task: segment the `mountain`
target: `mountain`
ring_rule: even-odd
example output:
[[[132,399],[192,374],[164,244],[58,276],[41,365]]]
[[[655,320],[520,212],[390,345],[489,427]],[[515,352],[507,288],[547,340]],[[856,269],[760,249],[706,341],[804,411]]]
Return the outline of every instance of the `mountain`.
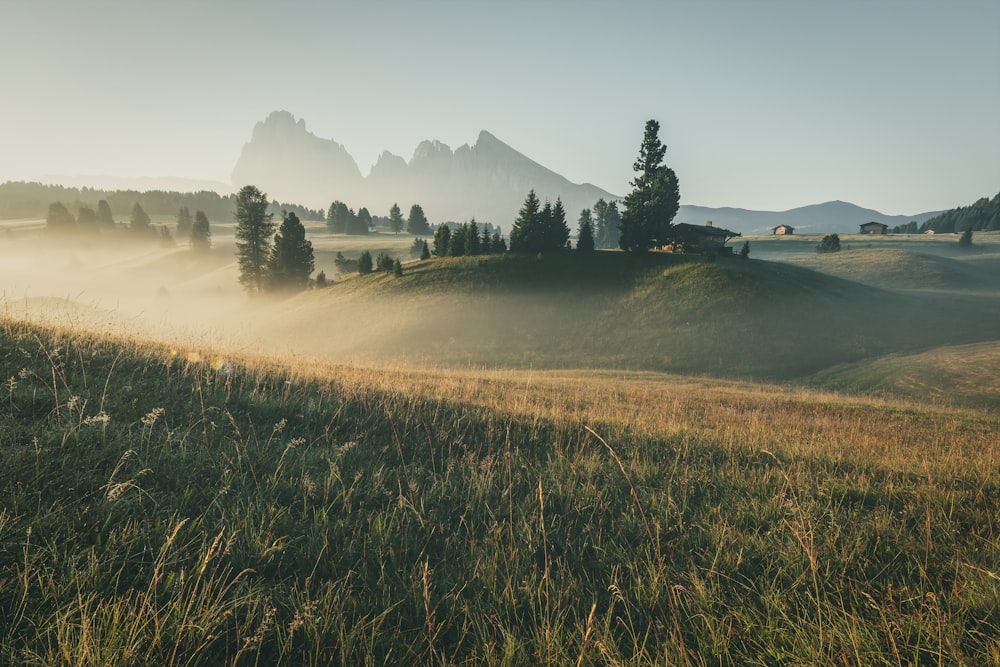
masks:
[[[305,122],[286,111],[275,111],[255,126],[251,139],[244,147],[231,176],[234,189],[253,182],[272,198],[326,209],[333,200],[342,200],[355,210],[366,206],[373,215],[387,215],[392,204],[397,202],[406,216],[412,203],[420,203],[431,222],[476,220],[490,222],[509,230],[528,191],[533,188],[542,201],[562,198],[571,229],[575,230],[578,213],[602,198],[609,201],[622,198],[589,183],[577,184],[535,162],[485,130],[480,133],[474,145],[463,145],[454,150],[438,140],[420,142],[409,161],[387,151],[381,155],[367,177],[363,177],[353,157],[337,142],[315,136],[306,129]],[[918,224],[938,215],[939,211],[909,215],[888,215],[843,201],[833,201],[779,212],[681,205],[676,221],[700,225],[709,220],[717,226],[745,234],[764,234],[780,224],[792,225],[800,233],[857,233],[860,224],[875,221],[894,226],[916,220]]]
[[[525,156],[486,131],[480,133],[474,145],[464,145],[454,150],[440,141],[423,141],[418,145],[409,161],[388,152],[383,152],[367,178],[362,177],[355,161],[339,143],[317,137],[306,130],[305,123],[285,111],[276,111],[256,126],[233,171],[233,187],[253,182],[273,199],[299,202],[306,205],[328,207],[333,200],[342,200],[353,208],[367,207],[374,215],[387,215],[392,203],[398,203],[405,215],[412,203],[420,203],[431,222],[476,220],[497,224],[509,229],[528,191],[533,188],[541,200],[561,198],[573,228],[579,210],[592,206],[599,199],[614,200],[620,197],[591,184],[576,184]]]
[[[717,226],[744,234],[766,234],[779,225],[791,225],[797,233],[857,233],[861,224],[872,221],[884,223],[892,227],[914,221],[921,223],[938,215],[938,211],[909,215],[888,215],[843,201],[831,201],[825,203],[801,207],[781,212],[758,211],[736,208],[714,208],[686,205],[681,206],[675,221],[701,225],[710,220]]]
[[[254,127],[250,142],[245,144],[232,173],[232,181],[234,189],[250,183],[258,186],[273,200],[289,201],[326,208],[332,199],[345,197],[331,196],[336,191],[359,191],[363,185],[363,178],[355,161],[342,145],[330,140],[320,138],[307,131],[304,120],[298,120],[288,111],[275,111]]]

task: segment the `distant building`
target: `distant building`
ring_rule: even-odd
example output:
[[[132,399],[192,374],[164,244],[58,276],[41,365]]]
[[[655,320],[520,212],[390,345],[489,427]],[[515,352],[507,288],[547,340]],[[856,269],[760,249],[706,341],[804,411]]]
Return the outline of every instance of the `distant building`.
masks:
[[[860,225],[860,234],[872,234],[885,235],[888,231],[888,226],[889,225],[872,221],[874,222],[868,222]]]
[[[774,235],[792,235],[794,232],[794,227],[787,225],[780,225],[773,228],[772,231]]]
[[[729,239],[742,236],[741,234],[713,226],[712,222],[708,221],[704,226],[693,225],[686,223],[679,223],[671,227],[672,242],[660,247],[662,251],[678,253],[696,253],[716,255],[732,255],[734,249],[725,245]]]

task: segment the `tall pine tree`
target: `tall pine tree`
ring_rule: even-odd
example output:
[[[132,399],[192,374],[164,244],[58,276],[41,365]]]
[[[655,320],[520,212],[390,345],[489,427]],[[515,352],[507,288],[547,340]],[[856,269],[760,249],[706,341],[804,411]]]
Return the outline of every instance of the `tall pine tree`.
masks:
[[[235,209],[234,218],[236,222],[235,232],[237,261],[239,270],[239,283],[251,294],[263,292],[266,284],[267,269],[271,248],[271,237],[274,232],[274,225],[271,214],[267,213],[268,205],[267,196],[253,185],[247,185],[240,189],[235,198]]]
[[[637,174],[632,182],[633,190],[624,200],[625,209],[622,215],[620,245],[622,249],[636,253],[641,253],[667,241],[670,235],[671,222],[676,215],[679,207],[679,190],[676,174],[662,163],[667,147],[660,142],[658,135],[660,126],[656,120],[648,120],[638,158],[633,167]]]
[[[314,269],[314,255],[311,241],[306,240],[304,227],[294,212],[285,213],[278,232],[275,236],[268,264],[268,283],[272,289],[284,291],[300,291],[308,286],[310,276]]]
[[[580,252],[593,252],[595,248],[593,221],[591,210],[584,208],[581,212],[578,222],[578,238],[576,250]]]

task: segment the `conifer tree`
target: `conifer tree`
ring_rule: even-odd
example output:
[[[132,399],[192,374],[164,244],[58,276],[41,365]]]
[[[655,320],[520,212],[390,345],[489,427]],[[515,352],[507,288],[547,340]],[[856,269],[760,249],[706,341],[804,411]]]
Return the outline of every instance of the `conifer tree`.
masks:
[[[146,213],[138,202],[136,202],[133,207],[130,218],[130,229],[135,232],[142,233],[149,232],[151,219]]]
[[[391,231],[396,234],[403,230],[404,226],[404,221],[401,214],[401,211],[397,203],[394,203],[390,209],[390,213],[389,218]]]
[[[81,206],[78,210],[77,221],[77,225],[80,230],[91,232],[96,230],[97,226],[97,217],[95,211],[89,207],[85,206]]]
[[[56,202],[49,205],[46,221],[47,230],[56,234],[64,234],[76,230],[76,220],[66,207],[60,202]]]
[[[436,228],[433,239],[434,251],[434,255],[441,257],[449,255],[451,236],[451,230],[447,224],[442,223]]]
[[[236,253],[239,270],[239,282],[250,294],[263,292],[267,275],[267,266],[271,249],[271,237],[274,231],[272,215],[268,213],[268,203],[266,195],[251,184],[240,189],[235,198],[235,226]]]
[[[464,224],[458,226],[455,231],[451,234],[448,254],[451,256],[461,256],[467,254],[467,236],[468,226]]]
[[[98,225],[102,227],[114,227],[114,220],[108,201],[103,199],[98,201],[96,216]]]
[[[294,212],[288,212],[284,216],[278,232],[275,236],[268,264],[268,283],[271,288],[277,290],[300,291],[308,286],[310,276],[314,269],[314,255],[311,241],[306,239],[304,227]]]
[[[593,252],[595,248],[593,225],[593,219],[590,209],[585,208],[581,212],[578,222],[579,226],[576,250],[580,252]]]
[[[177,236],[184,239],[190,235],[192,224],[192,218],[188,208],[186,206],[179,209],[177,218],[176,227]]]
[[[465,254],[470,255],[477,255],[481,254],[480,235],[478,224],[473,217],[467,225],[465,244]]]
[[[397,257],[393,263],[392,270],[395,276],[399,277],[403,275],[403,269],[400,261]]]
[[[565,210],[560,198],[557,197],[555,204],[552,206],[548,217],[545,238],[545,245],[544,250],[557,250],[566,247],[569,241],[570,230],[566,218]]]
[[[510,234],[510,252],[538,252],[542,240],[541,215],[540,203],[533,188],[528,194],[513,224]]]
[[[209,221],[204,211],[198,210],[195,214],[194,222],[191,227],[189,234],[189,238],[190,246],[193,251],[201,253],[206,252],[211,248],[211,234]]]
[[[661,164],[667,148],[659,140],[659,122],[650,119],[646,124],[638,159],[633,166],[637,174],[632,182],[633,190],[624,200],[625,209],[622,215],[619,244],[622,249],[635,253],[641,253],[669,240],[671,223],[679,208],[679,189],[676,176],[673,170]]]
[[[407,222],[407,232],[411,234],[418,235],[428,234],[430,230],[426,216],[422,208],[419,204],[412,204]]]
[[[369,251],[365,250],[360,255],[358,259],[358,272],[363,275],[372,273],[373,268],[371,255]]]
[[[619,248],[620,231],[619,227],[621,220],[616,201],[607,202],[602,198],[595,203],[593,210],[595,229],[595,248]]]
[[[490,232],[491,224],[487,223],[483,225],[482,234],[480,241],[480,249],[483,254],[489,254],[493,252],[492,243],[492,237]]]
[[[431,255],[430,250],[428,244],[425,239],[422,243],[422,249],[420,257],[421,260],[425,260],[430,259]]]

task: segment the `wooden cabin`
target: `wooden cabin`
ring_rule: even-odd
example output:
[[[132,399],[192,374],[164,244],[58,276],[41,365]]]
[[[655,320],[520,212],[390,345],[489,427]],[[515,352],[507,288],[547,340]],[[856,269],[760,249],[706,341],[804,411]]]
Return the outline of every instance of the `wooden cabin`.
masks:
[[[694,253],[720,255],[733,255],[733,248],[725,245],[731,238],[740,237],[740,233],[713,226],[712,222],[708,221],[704,226],[693,225],[686,223],[679,223],[671,227],[671,237],[670,242],[660,247],[662,251],[678,253]]]
[[[779,226],[772,228],[773,235],[792,235],[794,232],[794,227],[787,225],[779,225]]]
[[[889,226],[886,224],[872,221],[860,225],[860,234],[867,234],[884,235],[888,233]]]

